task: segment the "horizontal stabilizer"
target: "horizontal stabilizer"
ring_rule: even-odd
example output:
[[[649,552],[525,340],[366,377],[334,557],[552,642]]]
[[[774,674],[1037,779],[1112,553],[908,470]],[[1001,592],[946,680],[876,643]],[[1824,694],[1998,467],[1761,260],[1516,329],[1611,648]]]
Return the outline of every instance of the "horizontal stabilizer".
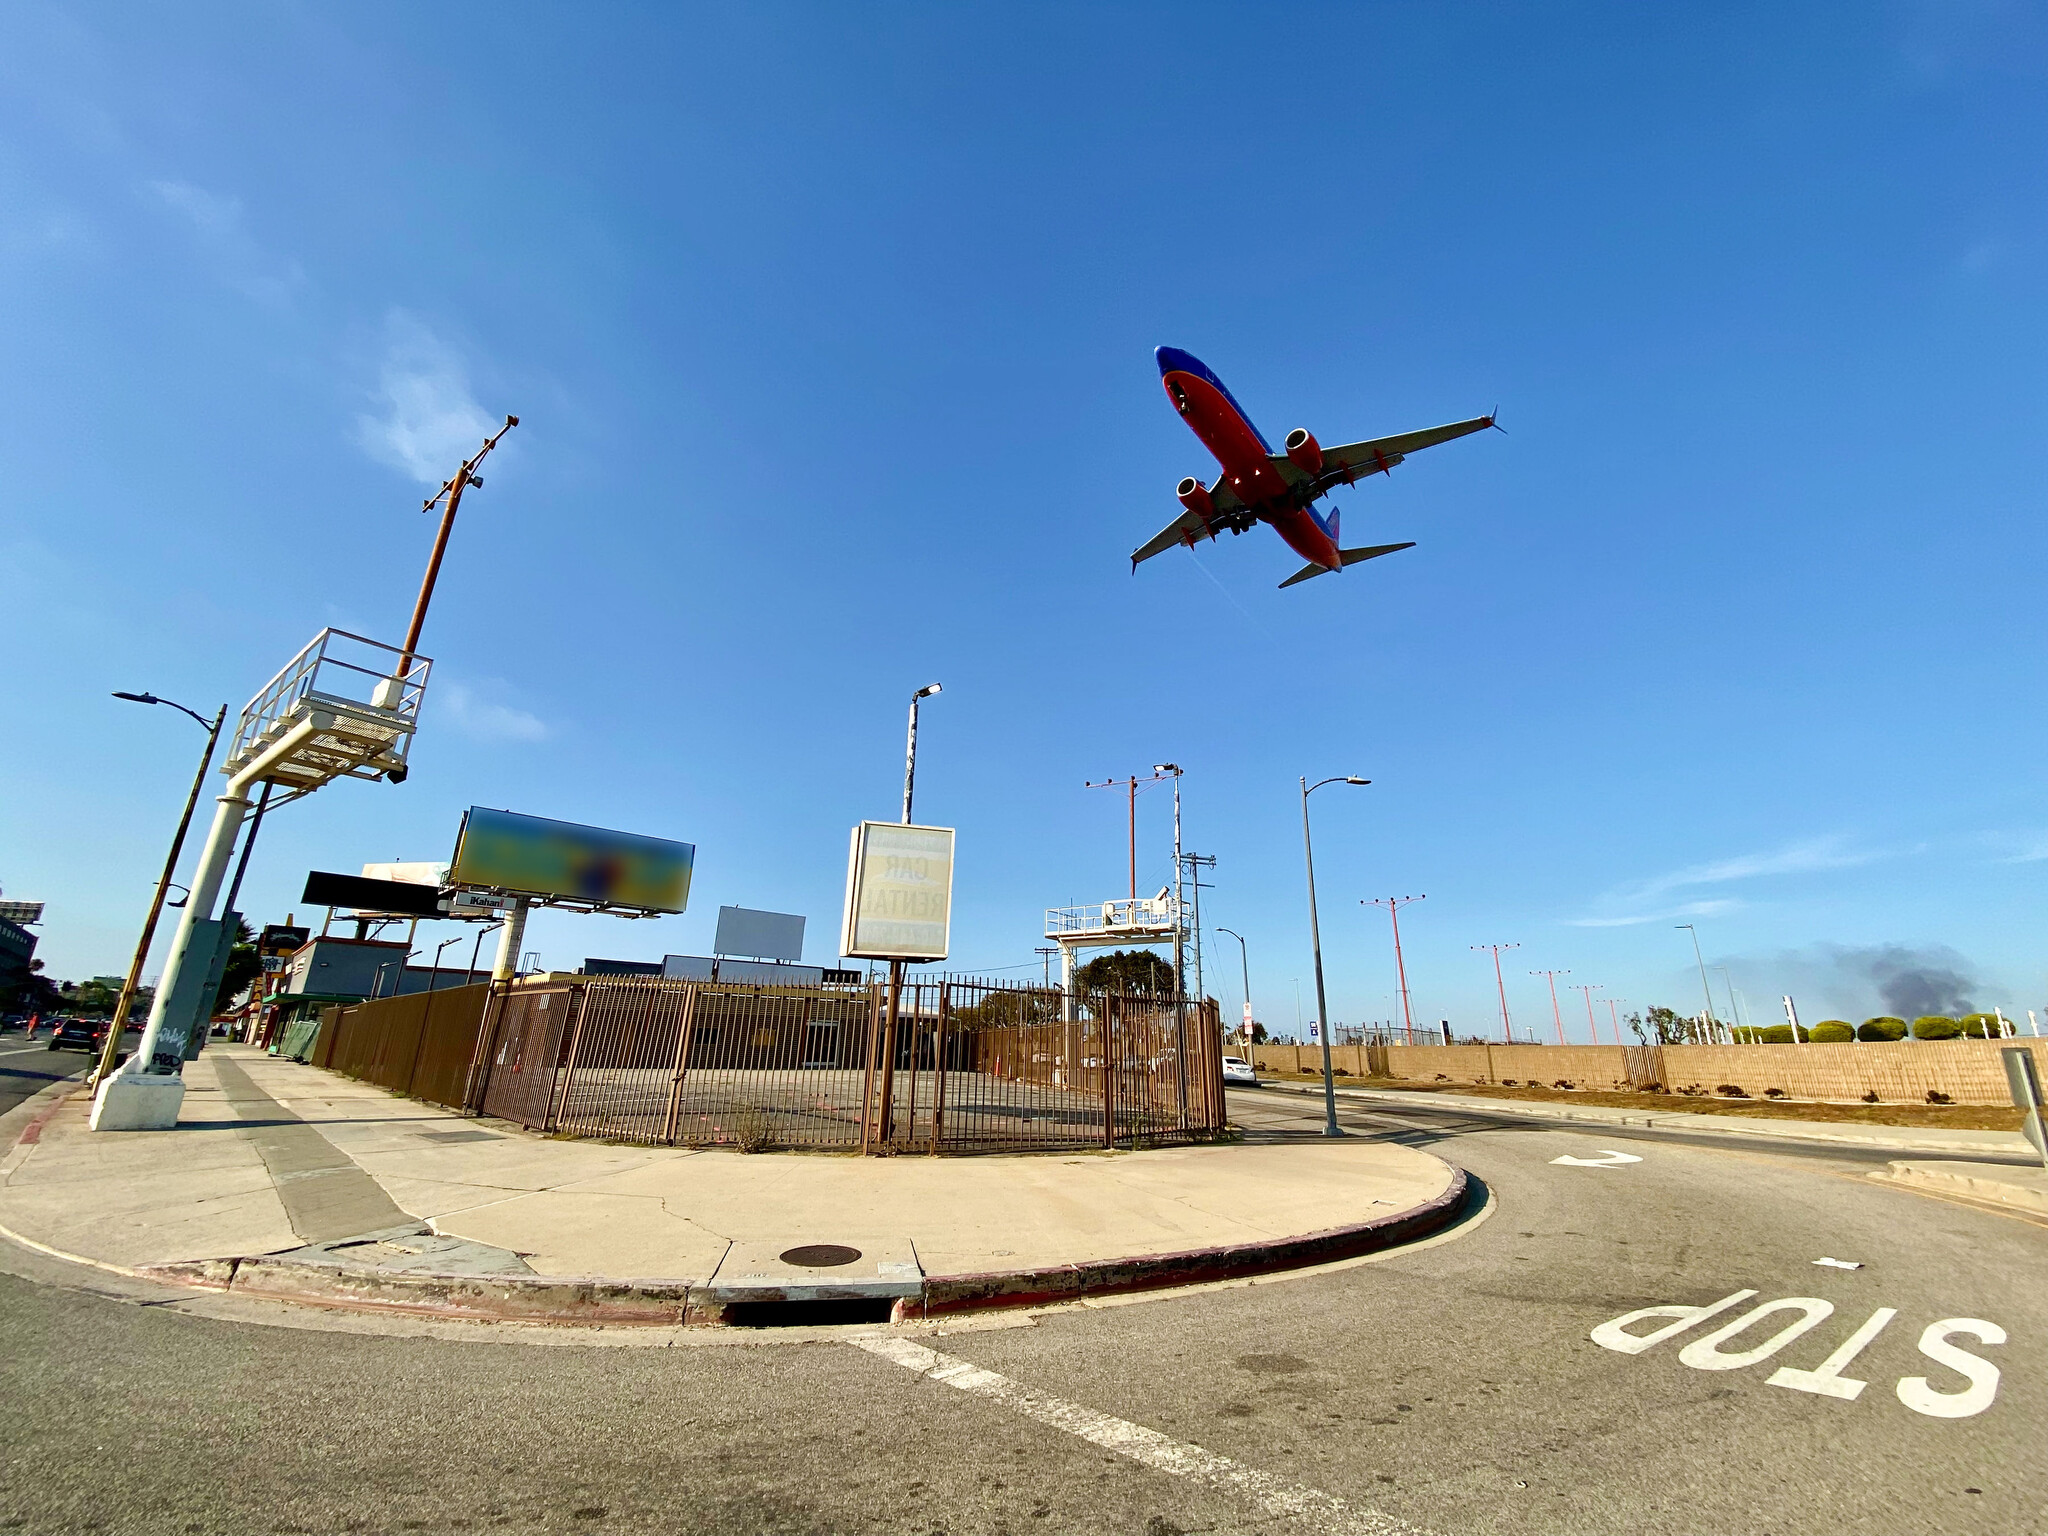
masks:
[[[1343,565],[1347,567],[1370,559],[1413,547],[1415,540],[1402,543],[1365,547],[1340,551]],[[1331,568],[1316,562],[1310,562],[1295,574],[1279,584],[1283,589],[1328,572]]]

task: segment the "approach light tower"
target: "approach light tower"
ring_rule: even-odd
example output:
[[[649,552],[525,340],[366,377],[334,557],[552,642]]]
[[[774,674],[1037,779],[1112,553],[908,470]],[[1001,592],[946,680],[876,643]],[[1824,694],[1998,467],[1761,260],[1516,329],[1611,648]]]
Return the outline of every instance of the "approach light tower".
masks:
[[[267,809],[277,809],[344,777],[402,783],[432,661],[416,653],[419,637],[464,486],[482,483],[474,471],[518,419],[511,416],[423,507],[427,511],[446,498],[445,510],[403,647],[394,647],[331,628],[324,629],[246,705],[222,766],[229,779],[191,881],[190,890],[141,1040],[123,1068],[99,1081],[89,1123],[93,1130],[168,1129],[176,1124],[184,1095],[182,1068],[202,1040],[239,922],[236,912],[213,915],[258,785]]]

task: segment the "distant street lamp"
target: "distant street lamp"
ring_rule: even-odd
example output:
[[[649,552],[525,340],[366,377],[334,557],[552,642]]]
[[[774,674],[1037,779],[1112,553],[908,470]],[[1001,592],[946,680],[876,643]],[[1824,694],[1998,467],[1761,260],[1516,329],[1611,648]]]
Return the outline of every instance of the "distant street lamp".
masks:
[[[207,732],[206,745],[119,997],[93,1078],[95,1083],[114,1072],[121,1038],[174,873],[202,786],[210,766],[227,707],[223,704],[211,722],[185,706],[150,694],[118,691],[111,696],[143,704],[165,704],[190,716]]]
[[[1311,786],[1303,775],[1300,780],[1301,786],[1305,860],[1309,896],[1319,1035],[1322,1055],[1326,1115],[1325,1136],[1333,1138],[1344,1135],[1337,1123],[1330,1039],[1330,1029],[1320,945],[1309,814],[1309,795],[1326,784],[1340,782],[1355,786],[1368,785],[1370,780],[1353,775],[1327,778]]]
[[[1242,935],[1226,927],[1219,927],[1218,932],[1229,934],[1240,943],[1244,1001],[1243,1028],[1247,1062],[1255,1066],[1253,1031],[1253,1014],[1249,991],[1248,968],[1248,947]]]
[[[1695,926],[1689,923],[1673,926],[1691,933],[1706,1006],[1704,1022],[1711,1039],[1715,1031],[1714,1005]]]

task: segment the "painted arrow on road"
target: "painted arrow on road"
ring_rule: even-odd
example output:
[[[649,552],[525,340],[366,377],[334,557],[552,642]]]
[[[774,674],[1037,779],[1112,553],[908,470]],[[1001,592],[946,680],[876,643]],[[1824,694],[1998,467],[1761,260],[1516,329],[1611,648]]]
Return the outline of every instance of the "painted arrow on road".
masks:
[[[1567,1155],[1552,1159],[1551,1163],[1571,1166],[1605,1168],[1644,1161],[1640,1156],[1610,1149],[1603,1149],[1602,1156],[1595,1158],[1583,1158]]]

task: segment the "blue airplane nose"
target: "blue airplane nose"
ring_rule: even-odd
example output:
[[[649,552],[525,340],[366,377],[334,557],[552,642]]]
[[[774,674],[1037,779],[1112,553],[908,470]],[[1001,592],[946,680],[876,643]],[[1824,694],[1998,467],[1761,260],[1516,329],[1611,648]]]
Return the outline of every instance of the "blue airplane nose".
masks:
[[[1174,347],[1162,346],[1155,349],[1155,356],[1161,375],[1174,371],[1188,372],[1204,378],[1209,374],[1207,368],[1190,353]]]

